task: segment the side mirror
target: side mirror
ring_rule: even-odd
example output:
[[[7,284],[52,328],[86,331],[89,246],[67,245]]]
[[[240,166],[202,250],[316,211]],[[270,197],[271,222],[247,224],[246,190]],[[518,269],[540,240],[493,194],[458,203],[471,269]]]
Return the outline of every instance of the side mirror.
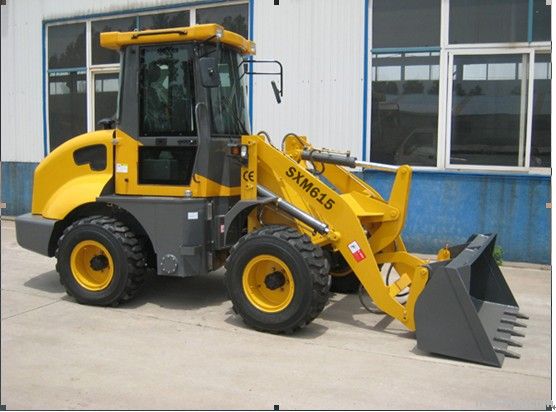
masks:
[[[271,85],[274,92],[275,97],[278,104],[280,104],[281,103],[281,99],[280,92],[277,86],[275,81],[271,81]]]
[[[97,126],[102,127],[103,130],[106,130],[113,129],[115,125],[115,119],[113,118],[103,118],[97,122]]]
[[[220,78],[218,70],[218,65],[215,57],[203,57],[199,59],[200,66],[201,82],[203,86],[208,88],[212,88],[220,86]]]

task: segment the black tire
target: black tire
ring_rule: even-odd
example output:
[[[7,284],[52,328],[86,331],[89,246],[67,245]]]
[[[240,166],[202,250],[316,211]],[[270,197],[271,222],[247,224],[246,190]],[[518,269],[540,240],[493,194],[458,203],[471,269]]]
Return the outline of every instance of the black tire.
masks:
[[[230,255],[226,262],[226,284],[229,296],[233,304],[234,311],[240,315],[248,326],[260,331],[275,333],[291,333],[313,321],[322,311],[328,300],[329,288],[329,265],[320,247],[312,244],[308,236],[302,234],[290,227],[274,225],[264,227],[245,235],[232,247]],[[293,296],[285,308],[279,311],[270,313],[261,310],[249,301],[243,287],[244,269],[251,260],[260,255],[271,255],[278,258],[286,264],[292,275],[294,284]]]
[[[349,294],[353,294],[357,293],[361,284],[360,281],[355,274],[352,272],[348,274],[341,276],[332,276],[330,291],[336,293]]]
[[[90,216],[76,221],[66,228],[58,241],[58,247],[55,255],[57,259],[56,269],[59,274],[61,284],[65,287],[67,294],[75,298],[79,303],[103,306],[111,305],[116,307],[120,302],[128,301],[134,297],[145,279],[146,271],[146,260],[142,245],[131,230],[122,223],[114,218],[103,216]],[[89,290],[78,283],[72,271],[70,261],[72,252],[75,246],[85,240],[91,240],[99,243],[107,249],[113,261],[113,274],[109,284],[104,289],[95,291]]]

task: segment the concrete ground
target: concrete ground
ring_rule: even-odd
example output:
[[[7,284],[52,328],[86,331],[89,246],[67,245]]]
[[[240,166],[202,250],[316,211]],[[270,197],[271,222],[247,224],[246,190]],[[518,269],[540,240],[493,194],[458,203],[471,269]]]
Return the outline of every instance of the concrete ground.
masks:
[[[272,409],[276,403],[283,409],[544,409],[550,398],[550,274],[549,270],[504,267],[504,273],[524,313],[530,314],[520,360],[507,358],[501,369],[430,356],[418,350],[413,336],[398,323],[382,315],[370,314],[362,308],[356,296],[334,295],[320,317],[294,336],[277,336],[250,331],[233,312],[224,289],[222,271],[203,277],[187,279],[151,278],[134,302],[117,308],[102,308],[79,305],[65,295],[54,269],[54,260],[21,249],[16,243],[13,222],[2,221],[1,332],[1,402],[9,409],[237,409]]]

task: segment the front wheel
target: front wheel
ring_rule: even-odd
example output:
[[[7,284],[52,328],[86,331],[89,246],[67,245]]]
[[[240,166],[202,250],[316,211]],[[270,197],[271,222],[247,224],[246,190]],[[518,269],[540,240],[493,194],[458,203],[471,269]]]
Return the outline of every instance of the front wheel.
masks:
[[[226,264],[226,286],[236,312],[240,314],[246,324],[260,331],[276,333],[290,333],[314,320],[323,310],[328,298],[329,286],[329,266],[321,248],[312,244],[308,237],[289,227],[276,225],[261,228],[242,237],[232,249]]]

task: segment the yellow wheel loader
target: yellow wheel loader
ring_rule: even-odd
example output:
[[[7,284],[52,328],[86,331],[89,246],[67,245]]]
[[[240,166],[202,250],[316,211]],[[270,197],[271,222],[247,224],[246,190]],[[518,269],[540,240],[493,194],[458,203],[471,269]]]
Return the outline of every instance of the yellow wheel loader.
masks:
[[[356,279],[378,308],[416,333],[418,347],[424,351],[500,367],[505,356],[519,356],[507,347],[520,345],[515,339],[522,314],[492,255],[495,235],[473,235],[467,243],[441,251],[442,259],[430,264],[408,252],[401,237],[407,213],[412,170],[408,165],[392,166],[359,161],[349,154],[314,148],[305,137],[290,133],[274,144],[266,133],[250,134],[246,100],[246,74],[278,74],[280,81],[271,83],[278,100],[282,97],[282,67],[277,61],[278,72],[253,72],[255,44],[214,24],[171,29],[101,33],[101,46],[122,52],[118,112],[114,118],[101,121],[105,129],[74,137],[51,152],[35,170],[31,213],[16,217],[17,240],[22,247],[57,259],[57,270],[68,294],[81,304],[116,305],[132,298],[140,288],[148,271],[164,276],[186,277],[205,274],[226,265],[226,284],[234,309],[250,327],[266,332],[291,333],[315,319],[327,304],[331,276],[339,282],[341,276]],[[358,167],[375,169],[396,173],[389,199],[383,199],[379,193],[348,170]],[[395,269],[395,279],[386,281],[381,272],[383,266]],[[402,293],[408,294],[404,303],[396,297]]]

